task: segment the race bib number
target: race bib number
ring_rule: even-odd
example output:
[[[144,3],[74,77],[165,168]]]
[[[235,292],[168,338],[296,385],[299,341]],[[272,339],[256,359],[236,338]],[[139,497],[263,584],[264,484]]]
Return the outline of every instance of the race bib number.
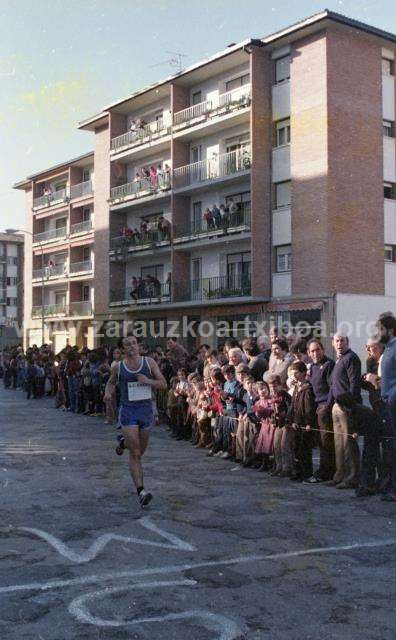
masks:
[[[133,402],[133,401],[150,400],[152,399],[152,395],[151,386],[143,383],[137,382],[128,382],[128,401]]]

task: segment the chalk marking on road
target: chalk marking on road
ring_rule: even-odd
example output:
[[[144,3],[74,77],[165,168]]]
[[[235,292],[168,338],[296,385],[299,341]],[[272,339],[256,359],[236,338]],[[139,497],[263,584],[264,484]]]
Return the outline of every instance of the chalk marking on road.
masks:
[[[104,598],[110,595],[128,592],[130,590],[155,588],[156,589],[175,586],[194,586],[198,583],[194,580],[177,580],[173,581],[157,581],[104,589],[77,597],[69,606],[69,611],[79,622],[107,628],[130,627],[150,623],[159,623],[190,620],[196,620],[207,629],[220,633],[216,640],[235,640],[241,637],[242,629],[232,620],[222,615],[199,609],[156,616],[136,618],[132,620],[108,620],[97,617],[90,613],[88,605],[97,599]]]
[[[157,534],[170,543],[157,542],[135,537],[128,537],[112,533],[104,534],[98,537],[85,552],[78,552],[74,551],[60,539],[45,531],[36,528],[20,527],[16,528],[16,531],[29,533],[45,541],[61,555],[72,562],[80,564],[89,562],[97,557],[110,542],[115,541],[126,543],[133,543],[141,545],[186,551],[195,551],[196,548],[173,534],[165,531],[152,522],[148,516],[137,521],[142,526],[146,529]]]
[[[176,565],[168,565],[146,569],[139,569],[108,574],[93,575],[65,580],[53,580],[42,583],[37,582],[0,587],[0,593],[11,593],[19,591],[27,591],[31,590],[44,591],[72,586],[101,583],[104,581],[164,574],[181,572],[199,568],[230,566],[246,563],[279,560],[303,556],[316,555],[369,548],[380,548],[396,545],[396,537],[392,539],[354,543],[347,545],[321,547],[274,554],[243,556],[224,560],[206,561]]]

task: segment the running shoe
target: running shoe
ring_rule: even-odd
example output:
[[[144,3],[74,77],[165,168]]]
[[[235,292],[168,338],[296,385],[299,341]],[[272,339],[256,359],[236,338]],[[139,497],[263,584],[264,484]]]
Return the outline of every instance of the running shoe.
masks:
[[[151,502],[152,498],[153,497],[151,493],[147,492],[143,489],[138,496],[139,503],[142,508],[146,507]]]

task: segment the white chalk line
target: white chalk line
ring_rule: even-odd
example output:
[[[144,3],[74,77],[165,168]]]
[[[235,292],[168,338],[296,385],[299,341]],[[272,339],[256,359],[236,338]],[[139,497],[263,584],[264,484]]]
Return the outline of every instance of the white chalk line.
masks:
[[[45,541],[63,557],[75,563],[81,564],[89,562],[97,557],[110,542],[115,541],[130,544],[132,543],[147,546],[186,551],[195,551],[196,548],[173,534],[163,530],[152,522],[148,516],[137,521],[142,527],[157,534],[170,543],[162,543],[131,536],[131,537],[110,533],[99,536],[85,552],[78,552],[74,551],[60,539],[45,531],[33,528],[23,527],[19,527],[14,530],[29,533]]]
[[[137,618],[130,620],[108,620],[92,615],[87,606],[96,600],[110,595],[128,592],[132,590],[153,588],[158,589],[166,587],[185,586],[194,586],[198,583],[194,580],[185,580],[163,581],[146,582],[134,585],[129,585],[122,587],[107,588],[102,590],[80,596],[74,599],[69,606],[69,611],[79,622],[96,626],[108,628],[130,627],[150,623],[159,623],[190,620],[196,620],[208,630],[219,632],[218,640],[233,640],[241,636],[242,630],[234,621],[222,615],[199,609],[167,614],[163,615]]]
[[[369,548],[379,548],[396,545],[396,538],[384,540],[354,543],[346,545],[323,547],[266,555],[259,555],[243,556],[229,559],[213,561],[206,561],[176,565],[169,565],[144,569],[133,570],[74,578],[66,580],[53,580],[43,583],[36,582],[25,584],[0,587],[0,594],[32,590],[43,591],[65,587],[100,583],[104,581],[164,574],[180,572],[201,568],[231,566],[246,563],[279,560],[304,556],[316,555]]]

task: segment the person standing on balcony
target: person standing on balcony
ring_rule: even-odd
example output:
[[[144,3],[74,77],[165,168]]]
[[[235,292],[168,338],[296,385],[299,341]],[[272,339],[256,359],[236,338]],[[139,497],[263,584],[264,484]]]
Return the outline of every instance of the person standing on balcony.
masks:
[[[223,204],[220,205],[221,226],[225,231],[228,228],[229,224],[228,219],[229,221],[229,209]]]
[[[234,201],[232,198],[229,201],[229,211],[231,219],[234,223],[237,216],[239,210],[238,206]]]
[[[167,164],[165,164],[163,169],[164,173],[164,189],[169,189],[171,185],[171,169],[169,165]]]
[[[203,215],[203,218],[206,223],[206,226],[208,231],[214,230],[215,226],[214,227],[214,222],[212,212],[209,208],[206,208]]]
[[[214,204],[212,208],[212,215],[214,223],[216,229],[220,229],[222,221],[220,209],[218,208],[216,204]]]
[[[151,187],[155,190],[159,189],[158,188],[158,176],[156,167],[154,165],[150,167],[150,175]]]
[[[124,359],[112,368],[104,398],[105,402],[110,401],[118,381],[120,392],[119,426],[129,453],[129,464],[130,474],[137,492],[139,503],[142,508],[148,505],[152,499],[152,494],[145,491],[142,458],[148,446],[150,429],[154,422],[152,396],[153,390],[161,390],[166,389],[166,381],[154,359],[139,354],[139,345],[135,336],[129,336],[123,339]]]

